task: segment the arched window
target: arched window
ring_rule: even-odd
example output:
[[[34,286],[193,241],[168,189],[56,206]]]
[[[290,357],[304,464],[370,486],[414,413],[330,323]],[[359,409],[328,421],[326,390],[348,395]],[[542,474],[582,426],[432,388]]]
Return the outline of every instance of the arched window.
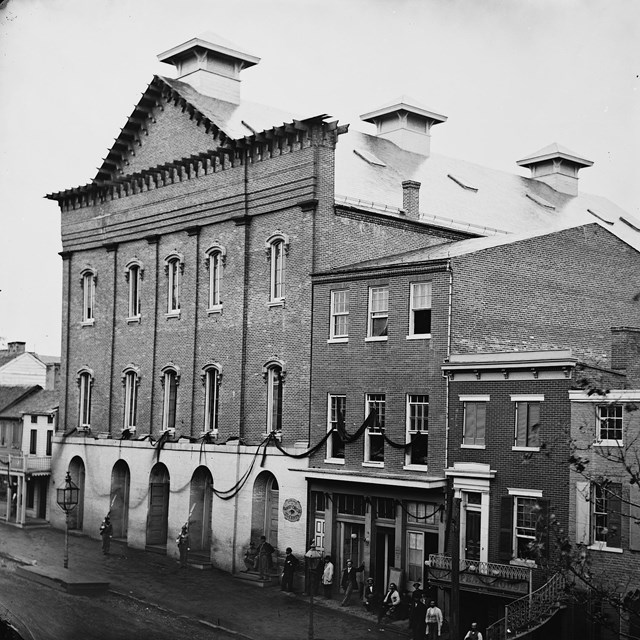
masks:
[[[138,391],[140,380],[139,371],[134,367],[129,367],[123,372],[124,395],[124,416],[123,429],[135,429],[137,425]]]
[[[77,377],[77,381],[79,389],[78,420],[78,426],[81,428],[90,428],[91,424],[91,398],[93,379],[93,372],[88,369],[83,369],[78,372]]]
[[[175,429],[176,423],[177,401],[177,390],[179,383],[179,372],[177,368],[170,365],[162,369],[162,376],[161,380],[164,388],[163,411],[163,419],[162,424],[163,430]]]
[[[165,260],[165,271],[167,275],[167,314],[174,315],[179,315],[181,304],[181,294],[182,274],[184,270],[184,258],[179,254],[175,253],[168,256]]]
[[[284,370],[283,363],[279,361],[271,361],[263,367],[263,376],[267,383],[267,409],[266,432],[281,432],[282,428],[283,410],[283,383],[286,374]]]
[[[267,257],[270,262],[270,302],[283,304],[285,297],[286,256],[289,250],[289,240],[287,235],[277,232],[268,239],[266,245],[267,253]]]
[[[141,314],[141,282],[143,275],[143,266],[136,260],[129,262],[125,270],[125,277],[128,282],[128,319],[139,319]]]
[[[220,311],[222,302],[221,294],[222,284],[223,268],[225,264],[226,251],[223,246],[216,244],[207,250],[206,255],[205,262],[209,271],[209,286],[208,311]]]
[[[204,370],[203,378],[205,389],[205,407],[204,424],[205,431],[209,431],[218,432],[218,426],[219,389],[222,374],[218,365],[208,365]]]
[[[83,324],[93,324],[95,319],[94,313],[95,309],[95,286],[97,278],[94,270],[90,268],[85,268],[81,274],[81,281],[83,293],[83,301],[82,320]]]

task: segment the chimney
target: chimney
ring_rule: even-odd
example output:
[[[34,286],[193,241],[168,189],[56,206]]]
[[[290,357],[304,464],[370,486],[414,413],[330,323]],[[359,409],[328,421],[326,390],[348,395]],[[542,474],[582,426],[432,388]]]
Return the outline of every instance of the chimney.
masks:
[[[26,342],[15,341],[13,342],[9,342],[7,346],[8,346],[8,353],[15,356],[25,353],[25,348]]]
[[[447,117],[430,111],[420,105],[413,99],[403,96],[389,104],[378,109],[360,116],[363,121],[375,123],[377,130],[377,136],[391,141],[404,150],[430,157],[430,131],[432,126],[446,121]]]
[[[420,216],[419,211],[419,192],[421,183],[413,180],[407,180],[402,182],[403,194],[403,208],[407,216],[418,220]]]
[[[558,192],[571,196],[578,196],[578,172],[581,168],[593,166],[592,161],[583,158],[558,144],[554,143],[518,161],[517,165],[531,168],[531,178],[543,182]]]
[[[59,390],[60,372],[60,363],[48,363],[46,368],[45,390]]]
[[[627,376],[627,388],[640,388],[640,328],[628,327],[611,327],[612,338],[611,349],[611,370],[624,371]]]
[[[159,61],[176,66],[178,74],[177,79],[189,84],[200,93],[234,104],[240,104],[240,70],[258,64],[260,58],[241,51],[238,46],[212,33],[205,33],[158,55]]]

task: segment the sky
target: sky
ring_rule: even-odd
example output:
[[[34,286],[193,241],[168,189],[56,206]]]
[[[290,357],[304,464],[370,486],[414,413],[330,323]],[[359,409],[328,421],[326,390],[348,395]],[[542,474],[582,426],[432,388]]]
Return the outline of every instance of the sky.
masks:
[[[46,355],[60,355],[62,305],[60,215],[57,203],[43,198],[46,194],[89,183],[154,73],[175,78],[175,68],[158,62],[155,56],[204,32],[214,32],[262,59],[258,65],[242,72],[242,98],[283,109],[303,117],[325,113],[358,130],[374,133],[373,126],[360,121],[359,116],[405,94],[449,120],[432,131],[432,152],[527,176],[516,161],[555,141],[595,163],[580,173],[580,191],[602,195],[640,217],[640,2],[632,0],[218,0],[0,0],[0,341],[26,341],[27,350]]]

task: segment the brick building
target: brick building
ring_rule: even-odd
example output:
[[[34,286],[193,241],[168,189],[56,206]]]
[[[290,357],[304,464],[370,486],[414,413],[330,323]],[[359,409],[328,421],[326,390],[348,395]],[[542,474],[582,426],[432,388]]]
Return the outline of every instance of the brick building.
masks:
[[[444,551],[444,490],[450,465],[447,423],[448,388],[440,367],[450,354],[483,351],[571,349],[581,357],[607,360],[606,336],[612,324],[631,323],[630,283],[638,272],[639,222],[605,199],[578,192],[578,171],[593,163],[555,144],[518,162],[533,171],[530,179],[431,154],[431,128],[447,119],[405,97],[361,116],[378,129],[375,135],[353,131],[325,116],[299,118],[240,99],[240,72],[260,60],[216,36],[207,34],[165,52],[159,59],[177,66],[178,80],[154,76],[91,184],[49,195],[61,207],[63,252],[63,389],[55,477],[60,482],[68,468],[83,498],[71,526],[93,532],[106,512],[111,511],[115,536],[133,545],[176,554],[167,542],[188,519],[194,556],[232,572],[243,568],[242,553],[249,541],[264,533],[277,548],[302,553],[311,535],[341,562],[350,555],[364,561],[380,584],[387,583],[390,568],[421,580],[426,555]],[[608,290],[608,305],[601,305],[599,290]],[[364,423],[374,408],[376,421]]]

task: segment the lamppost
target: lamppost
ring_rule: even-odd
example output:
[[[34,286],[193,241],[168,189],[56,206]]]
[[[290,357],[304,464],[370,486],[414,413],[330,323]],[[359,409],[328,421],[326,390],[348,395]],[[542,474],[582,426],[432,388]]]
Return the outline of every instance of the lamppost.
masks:
[[[72,481],[69,473],[67,470],[65,481],[65,486],[57,489],[57,503],[65,514],[66,518],[64,557],[64,568],[68,569],[68,544],[69,522],[69,513],[78,506],[79,498],[79,489]]]
[[[316,573],[323,555],[313,545],[305,554],[305,558],[307,559],[309,570],[309,583],[308,587],[309,595],[309,617],[308,640],[314,640],[314,621],[313,617],[314,607],[314,593],[316,586]]]

